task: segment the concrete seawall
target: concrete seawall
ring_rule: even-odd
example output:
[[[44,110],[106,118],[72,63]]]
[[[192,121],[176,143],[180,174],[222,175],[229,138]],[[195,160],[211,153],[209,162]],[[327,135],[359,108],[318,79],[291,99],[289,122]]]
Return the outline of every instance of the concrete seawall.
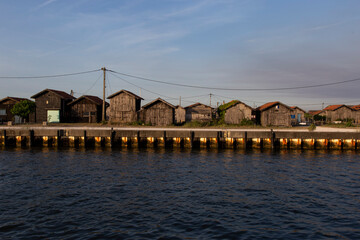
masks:
[[[0,146],[4,147],[13,146],[32,147],[32,146],[55,147],[127,147],[131,148],[140,147],[168,147],[191,148],[227,148],[232,149],[241,148],[245,149],[249,148],[292,149],[351,149],[355,150],[360,149],[360,132],[317,132],[301,131],[279,130],[275,131],[267,129],[263,130],[221,129],[208,129],[142,128],[116,128],[62,127],[35,127],[31,128],[21,127],[2,127],[0,130]]]

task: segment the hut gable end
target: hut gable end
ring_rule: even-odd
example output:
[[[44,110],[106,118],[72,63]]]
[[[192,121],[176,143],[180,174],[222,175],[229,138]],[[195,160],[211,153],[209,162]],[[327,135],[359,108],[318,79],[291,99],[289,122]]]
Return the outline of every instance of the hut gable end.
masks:
[[[249,106],[239,101],[236,101],[236,102],[225,109],[224,119],[225,123],[230,124],[240,124],[244,118],[250,120],[252,119],[252,115],[253,109]]]
[[[58,111],[59,117],[61,122],[65,122],[69,120],[70,111],[69,110],[68,103],[75,99],[74,97],[64,92],[56,90],[50,89],[46,89],[42,91],[31,97],[35,99],[36,107],[36,122],[43,122],[49,120],[49,111]]]
[[[341,105],[330,105],[323,109],[322,114],[322,115],[326,117],[326,121],[329,122],[333,122],[339,120],[351,119],[355,119],[355,121],[358,121],[359,118],[358,115],[354,109],[347,106],[343,104]]]
[[[143,118],[146,124],[150,124],[156,126],[165,126],[174,124],[175,120],[175,108],[176,107],[171,104],[160,98],[157,99],[143,106],[143,114],[144,114]]]
[[[25,98],[11,97],[7,97],[0,100],[0,123],[9,122],[7,121],[12,121],[16,123],[20,123],[22,119],[19,118],[21,117],[16,116],[16,117],[11,113],[11,109],[13,108],[16,103],[26,100],[29,101],[29,100]],[[28,117],[24,120],[33,122],[34,120],[34,114],[29,114],[32,115]]]
[[[90,122],[88,123],[100,122],[102,117],[102,100],[96,96],[92,96],[86,95],[87,96],[83,96],[68,104],[70,106],[71,116],[71,121],[74,122]],[[108,106],[107,102],[105,106]]]
[[[142,98],[130,92],[125,90],[122,90],[109,96],[108,99],[110,99],[109,118],[110,121],[112,122],[129,123],[138,121],[138,113],[136,113],[140,110],[141,102]]]
[[[260,119],[260,124],[263,126],[291,126],[291,115],[292,115],[294,111],[288,106],[282,103],[277,101],[278,102],[273,102],[267,103],[257,108],[257,117],[259,121]]]
[[[195,104],[185,107],[186,112],[186,116],[185,117],[187,122],[192,121],[200,121],[205,122],[210,121],[212,120],[213,108],[204,104],[200,103],[195,103]]]

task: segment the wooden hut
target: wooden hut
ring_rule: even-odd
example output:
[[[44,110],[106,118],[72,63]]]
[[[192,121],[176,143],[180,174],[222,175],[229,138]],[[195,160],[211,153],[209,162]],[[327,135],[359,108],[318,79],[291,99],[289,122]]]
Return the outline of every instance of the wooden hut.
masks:
[[[109,122],[129,123],[138,121],[138,111],[140,110],[142,98],[133,93],[129,91],[123,90],[121,90],[109,96],[108,99],[110,99],[109,116]]]
[[[291,115],[293,114],[293,110],[288,106],[278,101],[274,102],[270,102],[263,105],[257,108],[257,123],[262,125],[263,126],[291,126]]]
[[[253,112],[253,108],[240,101],[236,100],[233,100],[225,105],[225,108],[223,109],[224,113],[224,122],[227,124],[239,124],[245,119],[252,120]]]
[[[177,124],[181,124],[185,123],[186,109],[179,105],[178,104],[175,108],[175,123]]]
[[[71,122],[77,122],[86,123],[84,122],[94,123],[101,122],[102,118],[102,108],[103,100],[96,96],[84,95],[69,103],[68,104],[70,108]],[[110,104],[106,103],[106,107],[110,106],[108,105]]]
[[[35,120],[35,114],[30,114],[26,119],[22,119],[20,116],[14,115],[11,112],[11,110],[14,106],[17,103],[25,100],[29,101],[31,101],[25,98],[11,97],[7,97],[0,100],[0,123],[8,122],[10,121],[16,123],[20,123],[24,120],[27,122],[34,122]]]
[[[36,107],[36,122],[40,123],[43,122],[54,122],[52,123],[61,122],[65,122],[69,121],[69,108],[68,104],[76,98],[62,91],[50,89],[46,89],[32,96],[31,98],[35,99]]]
[[[306,112],[302,109],[296,106],[291,106],[291,109],[293,109],[293,114],[291,115],[292,125],[299,125],[301,123],[305,123],[306,119],[305,118],[305,114]]]
[[[196,121],[205,122],[209,122],[213,119],[212,118],[214,112],[214,108],[211,107],[201,103],[195,103],[195,104],[185,107],[186,113],[186,117],[185,115],[186,122]]]
[[[143,120],[146,124],[150,124],[154,126],[165,126],[174,124],[175,120],[175,106],[171,104],[160,98],[157,98],[157,99],[143,106],[142,114],[142,118]]]
[[[352,108],[343,104],[339,104],[341,105],[330,105],[323,109],[321,113],[319,114],[326,117],[326,121],[329,122],[342,121],[346,121],[350,119],[354,120],[356,111]]]
[[[354,120],[356,124],[359,124],[360,122],[360,105],[354,105],[356,106],[352,106],[350,107],[354,110],[353,115]]]

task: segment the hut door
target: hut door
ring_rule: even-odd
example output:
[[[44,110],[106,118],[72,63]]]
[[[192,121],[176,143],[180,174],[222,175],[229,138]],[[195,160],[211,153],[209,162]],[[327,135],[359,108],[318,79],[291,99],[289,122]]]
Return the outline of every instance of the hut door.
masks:
[[[60,121],[60,110],[48,110],[47,113],[47,119],[49,123],[59,123]]]
[[[301,120],[301,114],[299,112],[297,116],[297,120],[300,124]]]
[[[22,122],[22,118],[20,116],[16,115],[15,114],[14,119],[15,124],[18,124]]]

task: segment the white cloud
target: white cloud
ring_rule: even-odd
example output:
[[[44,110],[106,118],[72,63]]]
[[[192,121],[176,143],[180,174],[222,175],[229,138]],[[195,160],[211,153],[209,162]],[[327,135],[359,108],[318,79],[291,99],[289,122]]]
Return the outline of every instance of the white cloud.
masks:
[[[58,0],[48,0],[46,1],[41,4],[40,4],[34,8],[34,10],[38,10],[44,7],[57,1]]]

